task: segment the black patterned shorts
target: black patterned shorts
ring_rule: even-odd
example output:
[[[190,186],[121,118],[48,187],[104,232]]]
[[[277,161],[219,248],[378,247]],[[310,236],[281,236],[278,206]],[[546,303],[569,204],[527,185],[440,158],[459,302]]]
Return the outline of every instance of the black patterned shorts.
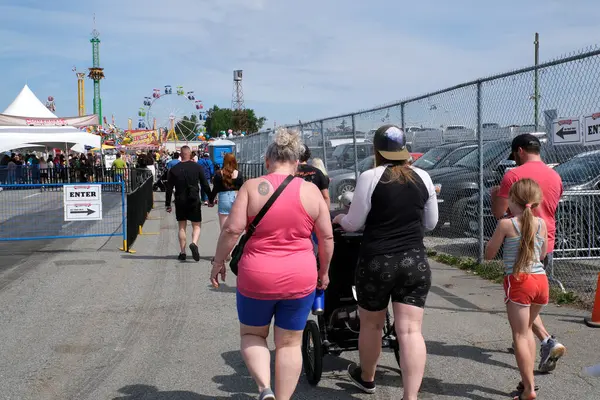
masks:
[[[419,307],[423,309],[431,286],[431,270],[424,249],[415,249],[395,254],[360,257],[356,270],[355,278],[358,303],[360,307],[369,311],[380,311],[386,309],[390,301]]]

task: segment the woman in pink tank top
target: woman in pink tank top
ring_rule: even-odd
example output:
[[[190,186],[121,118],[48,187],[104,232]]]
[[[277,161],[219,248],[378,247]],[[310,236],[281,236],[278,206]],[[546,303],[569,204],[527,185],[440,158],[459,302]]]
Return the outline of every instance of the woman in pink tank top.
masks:
[[[298,178],[293,178],[272,205],[259,223],[254,233],[245,246],[243,255],[239,263],[237,282],[237,309],[241,327],[241,351],[246,364],[258,387],[261,399],[289,400],[294,393],[302,367],[301,343],[303,330],[313,303],[316,286],[324,290],[329,282],[328,271],[333,251],[333,236],[329,210],[317,186]],[[218,276],[225,280],[226,268],[224,262],[242,234],[268,200],[287,177],[295,175],[302,146],[299,134],[281,128],[267,149],[265,158],[268,174],[260,178],[249,180],[241,187],[219,238],[211,276],[212,286],[219,287]],[[274,318],[276,358],[285,359],[285,363],[276,363],[275,380],[276,394],[270,388],[270,353],[266,340],[269,334],[269,327]],[[313,230],[318,235],[320,267],[318,272],[311,239]]]

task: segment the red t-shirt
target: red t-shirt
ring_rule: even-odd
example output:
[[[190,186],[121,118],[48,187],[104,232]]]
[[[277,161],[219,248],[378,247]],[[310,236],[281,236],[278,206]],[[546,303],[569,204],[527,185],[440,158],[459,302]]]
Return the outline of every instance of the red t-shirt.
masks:
[[[543,196],[541,205],[533,210],[534,215],[540,217],[545,221],[548,231],[548,241],[547,252],[550,253],[554,250],[556,228],[555,223],[555,215],[558,204],[563,192],[562,180],[558,173],[540,161],[531,161],[506,172],[503,178],[497,194],[497,197],[508,198],[510,187],[519,180],[526,178],[536,181],[542,190]]]

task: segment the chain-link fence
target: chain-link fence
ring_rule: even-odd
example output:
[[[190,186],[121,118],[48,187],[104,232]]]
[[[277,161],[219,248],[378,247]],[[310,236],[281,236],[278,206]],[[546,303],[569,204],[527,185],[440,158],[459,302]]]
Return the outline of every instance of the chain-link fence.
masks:
[[[490,188],[498,185],[507,169],[515,166],[507,162],[512,138],[523,133],[534,133],[543,143],[542,158],[558,172],[562,179],[565,190],[557,212],[556,246],[551,274],[557,284],[575,292],[584,300],[592,301],[597,275],[600,271],[600,227],[598,209],[600,202],[600,132],[600,50],[595,49],[536,66],[474,81],[396,103],[350,114],[289,126],[301,132],[314,157],[323,158],[330,178],[330,196],[334,202],[346,191],[352,191],[359,173],[373,167],[372,137],[375,129],[384,124],[391,123],[402,126],[407,134],[415,165],[428,171],[439,192],[439,225],[427,239],[428,247],[438,251],[482,260],[485,243],[494,231],[497,222],[492,213]],[[239,162],[262,163],[264,151],[271,138],[271,131],[236,139]]]

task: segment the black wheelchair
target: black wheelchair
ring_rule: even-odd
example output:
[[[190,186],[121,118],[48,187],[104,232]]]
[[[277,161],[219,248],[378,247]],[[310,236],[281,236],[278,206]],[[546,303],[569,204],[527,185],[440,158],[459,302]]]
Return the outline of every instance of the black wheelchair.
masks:
[[[362,233],[347,233],[340,229],[334,229],[334,252],[329,271],[330,283],[325,293],[324,312],[317,316],[317,320],[308,320],[303,332],[302,350],[304,371],[308,382],[312,385],[317,385],[321,378],[323,369],[323,359],[325,355],[339,356],[342,352],[358,350],[358,344],[360,325],[354,280],[354,271],[357,264],[360,245],[362,238]],[[382,348],[388,348],[393,350],[396,360],[399,365],[399,347],[392,318],[388,310],[382,336]]]

